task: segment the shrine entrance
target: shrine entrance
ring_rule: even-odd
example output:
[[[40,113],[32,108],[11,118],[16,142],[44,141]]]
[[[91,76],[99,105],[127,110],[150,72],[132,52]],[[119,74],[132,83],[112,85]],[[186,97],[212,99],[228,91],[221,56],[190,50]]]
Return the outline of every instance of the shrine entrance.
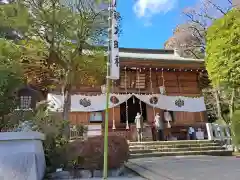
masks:
[[[135,123],[135,117],[138,112],[141,113],[142,111],[142,115],[145,122],[146,120],[147,114],[146,109],[146,105],[145,103],[141,101],[141,107],[139,103],[140,101],[140,100],[134,96],[133,96],[127,100],[128,109],[126,112],[126,103],[122,103],[120,106],[121,123],[126,123],[126,120],[128,116],[128,120],[129,124]]]

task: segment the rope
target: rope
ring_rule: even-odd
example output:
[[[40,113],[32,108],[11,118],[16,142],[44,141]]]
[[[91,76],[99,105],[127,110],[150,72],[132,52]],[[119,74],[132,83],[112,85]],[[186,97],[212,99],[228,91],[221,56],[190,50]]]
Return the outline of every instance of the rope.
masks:
[[[141,70],[140,68],[138,72],[137,70],[138,74],[138,90],[139,96],[141,92],[140,91],[140,74]],[[142,116],[142,106],[141,101],[139,98],[140,112]]]
[[[86,112],[85,115],[86,121],[84,122],[88,122],[89,121],[88,118],[88,112]],[[81,123],[83,123],[82,121]]]
[[[128,116],[128,105],[127,100],[125,101],[126,105],[126,129],[128,130],[129,129]],[[126,66],[125,68],[125,92],[127,96],[127,75]]]
[[[115,109],[113,105],[112,117],[113,115],[113,122],[112,129],[115,130],[116,129],[115,122]],[[113,79],[112,81],[112,93],[114,93],[114,83],[115,83]],[[114,102],[115,104],[115,97],[114,95],[113,103],[115,106]]]
[[[152,93],[152,97],[153,95],[153,90],[152,77],[152,72],[150,67],[150,86]],[[153,106],[153,113],[155,118],[155,113],[156,115],[155,110],[155,106]]]
[[[164,93],[166,93],[165,84],[165,82],[163,69],[162,67],[162,77],[161,75],[162,79],[162,85],[164,89]]]

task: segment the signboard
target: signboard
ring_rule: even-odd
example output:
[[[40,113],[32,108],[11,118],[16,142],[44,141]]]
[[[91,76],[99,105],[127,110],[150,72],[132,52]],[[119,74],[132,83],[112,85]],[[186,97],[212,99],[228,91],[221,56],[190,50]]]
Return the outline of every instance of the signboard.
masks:
[[[117,4],[117,0],[112,0],[112,12],[111,35],[111,46],[110,63],[110,79],[115,79],[113,80],[119,79],[120,75],[119,52],[119,43],[118,36],[119,30],[117,20],[117,14],[116,10]]]

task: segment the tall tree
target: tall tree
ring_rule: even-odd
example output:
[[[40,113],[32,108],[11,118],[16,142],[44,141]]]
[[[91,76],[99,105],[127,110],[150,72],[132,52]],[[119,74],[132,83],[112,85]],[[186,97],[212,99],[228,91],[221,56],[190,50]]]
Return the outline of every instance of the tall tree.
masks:
[[[190,7],[184,10],[183,14],[187,19],[186,23],[190,25],[186,30],[192,32],[190,36],[194,36],[196,41],[189,41],[187,51],[195,52],[196,46],[194,45],[200,46],[202,51],[203,52],[201,56],[205,56],[206,46],[206,35],[208,27],[217,19],[223,16],[232,9],[233,5],[231,0],[222,1],[214,0],[204,0],[196,4],[194,7]],[[212,116],[216,115],[218,119],[226,119],[226,114],[230,113],[228,109],[231,97],[228,92],[224,90],[224,87],[216,87],[212,88],[211,86],[206,89],[205,88],[203,92],[206,97],[206,102],[208,105],[208,107],[215,107],[217,108],[212,108],[207,112]],[[195,57],[193,53],[194,58]]]
[[[207,35],[207,48],[206,65],[209,75],[209,76],[212,81],[213,86],[218,88],[221,87],[227,87],[223,89],[226,91],[231,88],[231,96],[229,106],[229,120],[232,116],[234,111],[234,104],[236,97],[236,91],[240,85],[240,68],[239,70],[240,62],[240,18],[240,9],[233,9],[221,18],[214,21],[214,23],[208,28]]]
[[[36,36],[41,39],[48,51],[48,57],[47,64],[55,64],[58,70],[58,77],[62,86],[62,91],[64,96],[63,119],[68,120],[69,116],[68,114],[71,101],[70,94],[73,85],[77,80],[79,84],[85,83],[92,79],[97,80],[102,77],[105,67],[105,58],[103,52],[94,46],[100,45],[106,42],[107,29],[106,22],[107,24],[106,14],[104,10],[97,11],[94,6],[86,1],[77,1],[64,5],[59,0],[53,0],[49,1],[41,1],[41,3],[37,1],[28,1],[27,4],[31,9],[32,13],[31,20],[33,24],[28,32],[32,37]],[[96,82],[89,82],[94,83]]]
[[[194,58],[199,59],[204,57],[204,45],[203,47],[204,42],[201,42],[201,39],[200,39],[194,35],[196,30],[190,27],[194,26],[193,25],[188,23],[180,25],[174,30],[172,38],[171,36],[165,43],[164,46],[166,49],[177,49],[180,55],[181,56],[189,58]],[[203,32],[202,30],[200,35],[199,33],[199,36],[203,36]],[[199,26],[198,31],[200,28]]]
[[[182,24],[178,26],[174,32],[173,36],[165,43],[165,48],[175,48],[179,49],[182,53],[182,55],[186,57],[203,58],[205,54],[206,42],[206,32],[208,28],[212,23],[216,19],[226,14],[233,6],[231,0],[222,1],[216,0],[202,0],[194,6],[184,9],[183,13],[187,20]]]
[[[106,44],[108,32],[108,14],[106,8],[97,8],[96,4],[91,1],[75,0],[77,1],[48,0],[26,0],[13,3],[9,7],[11,11],[15,9],[18,13],[26,15],[23,22],[27,24],[22,26],[22,24],[13,23],[15,29],[21,33],[23,40],[16,42],[20,45],[22,54],[21,57],[21,63],[24,68],[26,77],[37,83],[42,81],[51,84],[53,83],[44,80],[51,80],[58,81],[57,85],[61,85],[64,98],[63,119],[68,120],[69,118],[69,111],[71,100],[70,96],[73,85],[81,84],[96,84],[103,81],[105,73],[105,65],[106,59],[103,50],[100,46]],[[0,18],[5,17],[9,17],[4,19],[6,23],[9,22],[19,20],[16,15],[10,16],[4,16],[4,13]],[[7,7],[6,5],[3,10],[6,11]],[[25,30],[21,30],[23,26]]]
[[[1,21],[0,28],[0,37],[7,38],[7,39],[16,40],[21,38],[22,31],[26,30],[27,22],[28,11],[22,11],[17,4],[13,1],[7,0],[9,1],[4,1],[0,2],[0,23]]]
[[[194,7],[192,7],[186,8],[183,12],[184,14],[187,18],[187,22],[190,26],[186,29],[188,29],[192,30],[193,34],[192,35],[196,38],[203,49],[205,52],[206,44],[206,40],[205,40],[208,27],[213,23],[213,21],[225,15],[228,11],[232,9],[232,1],[230,0],[223,1],[213,0],[204,0],[200,2]],[[195,48],[194,43],[192,47],[193,48]],[[191,45],[192,44],[188,45],[191,46]]]

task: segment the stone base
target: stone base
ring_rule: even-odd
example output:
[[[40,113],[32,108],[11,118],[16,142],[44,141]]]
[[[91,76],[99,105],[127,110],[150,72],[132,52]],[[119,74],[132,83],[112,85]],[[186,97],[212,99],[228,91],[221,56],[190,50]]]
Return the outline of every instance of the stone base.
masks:
[[[83,178],[87,178],[85,179],[92,178],[99,178],[103,177],[103,171],[101,170],[96,170],[92,171],[88,170],[77,170],[73,171],[67,171],[55,172],[50,175],[50,178],[53,179],[59,180],[62,179],[66,179]],[[111,177],[120,177],[123,173],[124,175],[125,168],[123,165],[121,168],[109,170],[108,172],[108,176]]]
[[[5,132],[0,134],[0,179],[13,180],[38,180],[43,178],[45,171],[45,166],[46,168],[45,161],[44,152],[42,144],[42,140],[44,140],[44,135],[38,132]]]

